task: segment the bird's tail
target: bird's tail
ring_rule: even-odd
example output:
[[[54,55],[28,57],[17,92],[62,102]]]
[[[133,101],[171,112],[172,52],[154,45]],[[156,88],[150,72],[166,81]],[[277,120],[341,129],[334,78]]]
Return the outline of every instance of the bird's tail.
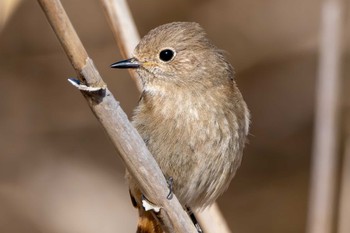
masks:
[[[137,229],[136,233],[164,233],[158,221],[152,214],[150,211],[147,212],[141,209],[139,209],[139,217]]]
[[[130,195],[133,206],[138,209],[139,215],[137,229],[136,233],[164,233],[159,222],[153,214],[149,211],[144,210],[141,203],[142,194],[141,193],[138,189],[133,189],[133,195],[130,189]]]

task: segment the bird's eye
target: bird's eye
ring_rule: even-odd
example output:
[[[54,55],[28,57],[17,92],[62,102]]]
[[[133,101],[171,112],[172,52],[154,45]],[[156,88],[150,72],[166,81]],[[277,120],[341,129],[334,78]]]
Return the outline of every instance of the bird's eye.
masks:
[[[173,59],[173,58],[175,54],[175,52],[173,50],[169,49],[165,49],[161,51],[159,55],[159,57],[162,61],[167,62]]]

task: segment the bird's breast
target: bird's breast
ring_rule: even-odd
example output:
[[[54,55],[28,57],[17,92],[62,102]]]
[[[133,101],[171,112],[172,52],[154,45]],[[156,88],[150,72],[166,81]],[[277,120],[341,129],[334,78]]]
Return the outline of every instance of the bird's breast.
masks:
[[[197,206],[203,206],[203,204],[208,204],[218,196],[227,186],[240,162],[241,152],[241,144],[238,139],[239,135],[239,126],[234,110],[225,108],[211,103],[207,98],[190,96],[184,96],[176,99],[166,98],[150,103],[148,97],[140,101],[140,103],[135,112],[133,123],[146,143],[150,151],[155,158],[164,174],[169,177],[173,177],[175,193],[182,203],[191,203]]]

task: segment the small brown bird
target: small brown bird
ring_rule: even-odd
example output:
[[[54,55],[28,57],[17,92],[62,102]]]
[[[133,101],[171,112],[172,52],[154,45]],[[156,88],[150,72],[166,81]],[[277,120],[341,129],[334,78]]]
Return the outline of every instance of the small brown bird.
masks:
[[[166,178],[173,180],[173,191],[183,206],[193,209],[202,209],[212,204],[227,188],[237,169],[240,165],[249,125],[249,112],[240,92],[237,87],[233,77],[233,70],[221,51],[212,44],[199,24],[191,22],[174,22],[157,27],[144,36],[135,49],[133,58],[112,64],[111,68],[132,68],[136,70],[142,80],[143,90],[139,104],[134,113],[133,123],[158,163]],[[154,217],[143,210],[141,206],[141,193],[136,182],[129,176],[130,191],[140,214],[137,233],[154,233],[163,232]]]

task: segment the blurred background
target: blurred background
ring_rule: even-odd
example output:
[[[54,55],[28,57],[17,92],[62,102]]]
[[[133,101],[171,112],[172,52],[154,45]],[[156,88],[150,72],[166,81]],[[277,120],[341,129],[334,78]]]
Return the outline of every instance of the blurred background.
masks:
[[[124,179],[124,167],[111,143],[79,92],[66,81],[76,75],[37,2],[26,0],[0,0],[0,194],[0,232],[22,233],[41,232],[89,233],[136,232],[136,210],[131,206],[127,185]],[[235,68],[237,82],[251,111],[252,117],[251,132],[242,165],[228,191],[217,201],[233,232],[248,233],[297,233],[305,232],[307,216],[314,119],[316,82],[319,57],[319,42],[322,0],[268,0],[211,0],[145,1],[129,0],[129,5],[141,36],[158,25],[174,21],[196,21],[204,27],[213,43],[228,52],[228,58]],[[108,65],[122,58],[109,28],[99,1],[62,0],[63,5],[88,52],[111,90],[130,117],[139,97],[136,87],[126,71],[111,70]],[[344,34],[342,77],[349,77],[349,26]],[[343,79],[343,108],[346,113],[348,95],[346,91],[349,80]],[[10,15],[7,7],[9,2],[15,6]]]

